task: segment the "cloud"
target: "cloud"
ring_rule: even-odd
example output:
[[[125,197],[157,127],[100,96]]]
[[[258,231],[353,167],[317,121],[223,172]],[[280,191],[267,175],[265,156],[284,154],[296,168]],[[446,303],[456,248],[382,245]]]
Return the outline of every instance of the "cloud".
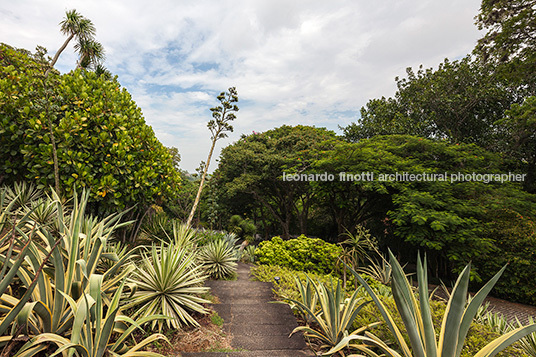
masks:
[[[74,8],[93,21],[97,29],[97,38],[105,47],[107,55],[106,65],[131,93],[158,137],[165,145],[179,147],[183,167],[191,171],[207,156],[210,143],[206,122],[211,118],[209,108],[218,104],[215,96],[232,85],[238,88],[240,110],[234,126],[236,131],[218,144],[218,148],[227,145],[244,133],[262,131],[285,124],[303,124],[323,126],[333,129],[357,120],[360,107],[372,98],[393,95],[396,88],[393,77],[405,75],[405,67],[422,65],[426,67],[436,66],[445,58],[458,58],[470,52],[480,35],[473,23],[481,2],[476,0],[455,0],[447,2],[424,0],[371,1],[339,0],[330,2],[313,0],[305,2],[283,0],[185,1],[162,0],[157,2],[140,1],[25,0],[0,4],[0,33],[4,34],[3,41],[17,47],[33,50],[37,44],[47,47],[52,55],[65,39],[60,33],[58,25],[66,10]],[[75,67],[76,58],[71,47],[61,57],[56,67],[64,72]]]

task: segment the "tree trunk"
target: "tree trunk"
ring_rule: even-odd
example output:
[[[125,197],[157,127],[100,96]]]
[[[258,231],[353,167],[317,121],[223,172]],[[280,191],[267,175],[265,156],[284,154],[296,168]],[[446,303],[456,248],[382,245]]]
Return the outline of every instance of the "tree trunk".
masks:
[[[58,196],[61,196],[60,186],[59,179],[59,167],[56,148],[55,137],[53,133],[52,122],[50,118],[50,114],[47,113],[50,139],[51,139],[53,155],[54,172],[55,184],[55,189]]]
[[[57,195],[61,196],[60,186],[59,171],[59,167],[57,153],[55,137],[53,131],[53,125],[51,117],[50,108],[50,103],[47,85],[47,79],[46,76],[43,80],[43,85],[44,93],[46,100],[46,104],[45,109],[46,111],[47,123],[49,130],[49,134],[52,146],[53,161],[54,169],[55,190]]]
[[[214,135],[212,140],[212,144],[208,157],[207,162],[204,169],[199,187],[194,203],[189,215],[188,219],[186,223],[187,226],[190,226],[197,208],[199,202],[203,187],[206,176],[211,159],[215,146],[219,133],[218,134],[218,135]]]
[[[60,55],[64,50],[67,46],[70,41],[74,36],[74,34],[71,34],[66,40],[64,43],[56,53],[50,65],[50,66],[45,73],[45,78],[48,77],[49,72],[50,72],[59,58]]]

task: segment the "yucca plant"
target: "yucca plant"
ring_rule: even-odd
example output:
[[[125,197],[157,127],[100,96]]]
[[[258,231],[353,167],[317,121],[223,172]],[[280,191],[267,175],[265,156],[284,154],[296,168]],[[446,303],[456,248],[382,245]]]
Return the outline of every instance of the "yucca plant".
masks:
[[[246,263],[254,263],[255,261],[255,254],[254,254],[256,247],[255,245],[248,245],[243,249],[242,254],[240,260]]]
[[[37,189],[33,184],[29,183],[22,181],[24,182],[14,182],[13,188],[5,186],[2,190],[5,192],[7,200],[14,203],[14,209],[20,209],[29,205],[38,199],[43,196],[42,191]]]
[[[306,336],[316,338],[323,344],[319,348],[330,348],[333,353],[338,352],[347,347],[365,352],[372,352],[366,345],[356,342],[341,344],[345,337],[357,335],[362,333],[368,329],[378,325],[377,323],[367,325],[351,332],[349,331],[356,317],[364,306],[370,302],[363,299],[357,290],[348,298],[345,297],[345,292],[341,285],[340,280],[335,287],[332,282],[330,288],[321,283],[317,284],[308,279],[310,286],[314,288],[318,301],[318,310],[311,308],[313,302],[311,294],[306,291],[300,293],[304,293],[312,300],[303,302],[298,300],[288,299],[310,319],[311,325],[305,326],[299,326],[292,331],[291,335],[299,331],[303,331]],[[300,281],[299,286],[303,286]]]
[[[369,276],[375,280],[387,286],[391,281],[392,274],[392,270],[391,266],[387,260],[383,256],[379,256],[381,257],[381,263],[376,260],[370,259],[369,258],[370,264],[365,267],[360,267],[356,269],[357,272],[365,274]]]
[[[118,268],[137,257],[136,253],[139,247],[130,248],[128,245],[123,243],[119,241],[108,243],[103,251],[97,267],[96,271],[101,274],[107,274],[108,277],[111,277],[120,272]]]
[[[474,297],[468,302],[468,287],[470,275],[470,264],[466,266],[459,276],[448,301],[437,340],[432,318],[429,299],[426,261],[422,262],[419,256],[417,263],[418,298],[414,293],[412,288],[402,268],[390,251],[390,263],[393,269],[392,289],[397,309],[401,316],[411,344],[411,348],[407,345],[399,328],[382,302],[363,278],[349,267],[349,269],[371,296],[401,350],[404,357],[459,357],[471,324],[480,306],[503,272],[506,266],[501,269],[491,280],[486,283]],[[513,343],[536,330],[536,323],[528,326],[517,328],[492,341],[478,352],[474,357],[489,357],[493,356]],[[389,347],[377,337],[368,333],[366,337],[347,336],[334,348],[327,353],[335,353],[338,348],[355,340],[363,340],[378,347],[388,356],[397,357],[402,356]]]
[[[142,263],[133,273],[128,281],[135,284],[137,288],[125,307],[125,309],[135,308],[132,318],[141,318],[158,314],[170,317],[166,322],[168,327],[179,328],[184,324],[199,326],[198,322],[190,314],[194,312],[206,314],[207,310],[200,304],[211,302],[198,296],[209,291],[209,287],[201,286],[207,277],[195,262],[195,252],[188,251],[185,247],[178,248],[173,245],[168,246],[163,243],[159,246],[153,244],[149,253],[141,252]],[[159,320],[158,326],[160,332],[162,328],[163,321]],[[153,321],[153,328],[157,322]]]
[[[228,243],[223,238],[215,241],[211,242],[204,246],[199,254],[199,261],[208,276],[215,279],[223,279],[229,277],[235,273],[237,266],[237,259],[233,248],[229,247]]]
[[[532,333],[522,338],[518,343],[519,347],[529,356],[534,357],[536,357],[536,333]],[[535,322],[531,316],[529,316],[528,321],[529,325],[531,325],[535,323]],[[523,324],[516,318],[517,326],[522,328]]]
[[[26,258],[33,253],[31,249],[36,247],[32,241],[35,233],[35,225],[32,225],[29,217],[33,211],[30,210],[21,216],[21,210],[17,208],[18,195],[13,196],[8,200],[6,190],[2,189],[0,192],[0,261],[1,265],[0,274],[0,335],[2,335],[10,328],[26,305],[31,298],[37,284],[37,277],[41,275],[44,265],[44,261],[39,267],[33,280],[27,282],[25,293],[18,299],[12,297],[11,285],[20,274],[23,269]],[[0,338],[0,345],[4,345],[10,339]],[[25,232],[25,226],[31,225],[29,232]],[[49,255],[43,258],[47,260]]]
[[[191,227],[184,224],[177,220],[172,221],[173,232],[173,236],[170,240],[175,247],[179,248],[194,249],[197,243],[196,231]]]
[[[492,331],[502,334],[506,333],[512,329],[512,327],[505,316],[503,314],[491,311],[488,311],[481,319],[481,323],[488,327]]]

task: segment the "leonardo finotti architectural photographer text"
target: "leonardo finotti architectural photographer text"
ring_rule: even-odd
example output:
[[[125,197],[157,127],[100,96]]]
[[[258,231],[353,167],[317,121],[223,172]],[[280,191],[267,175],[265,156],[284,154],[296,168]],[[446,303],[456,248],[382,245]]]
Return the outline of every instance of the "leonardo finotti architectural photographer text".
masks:
[[[524,182],[526,174],[504,173],[500,174],[490,173],[463,173],[459,172],[455,173],[416,173],[404,172],[386,173],[364,172],[356,173],[340,172],[336,174],[324,172],[323,173],[295,174],[291,174],[283,173],[282,178],[283,181],[293,181],[297,182],[306,181],[315,181],[330,182],[337,181],[342,182],[365,181],[397,182],[401,181],[412,182],[431,182],[438,181],[442,182],[447,181],[452,183],[457,182],[481,182],[485,183],[496,182],[504,183],[505,182]]]

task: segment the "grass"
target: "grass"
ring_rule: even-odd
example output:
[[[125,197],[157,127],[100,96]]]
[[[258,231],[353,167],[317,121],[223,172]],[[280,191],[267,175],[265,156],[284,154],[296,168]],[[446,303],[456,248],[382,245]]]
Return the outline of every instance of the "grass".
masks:
[[[216,326],[220,327],[223,325],[224,321],[222,317],[216,312],[214,312],[210,317],[212,324],[216,325]]]

